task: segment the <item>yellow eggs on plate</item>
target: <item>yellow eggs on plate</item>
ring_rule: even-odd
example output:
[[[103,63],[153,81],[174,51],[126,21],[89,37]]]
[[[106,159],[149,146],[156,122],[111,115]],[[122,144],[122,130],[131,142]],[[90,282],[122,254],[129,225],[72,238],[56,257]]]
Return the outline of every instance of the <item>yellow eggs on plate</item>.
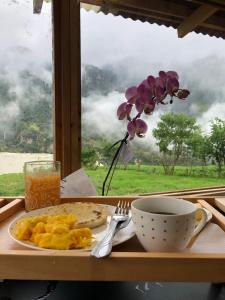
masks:
[[[76,218],[74,214],[44,214],[42,215],[38,215],[25,218],[22,219],[17,222],[14,231],[15,237],[19,240],[24,240],[29,241],[42,248],[64,250],[82,248],[89,247],[92,242],[92,233],[90,228],[74,228],[76,223]]]

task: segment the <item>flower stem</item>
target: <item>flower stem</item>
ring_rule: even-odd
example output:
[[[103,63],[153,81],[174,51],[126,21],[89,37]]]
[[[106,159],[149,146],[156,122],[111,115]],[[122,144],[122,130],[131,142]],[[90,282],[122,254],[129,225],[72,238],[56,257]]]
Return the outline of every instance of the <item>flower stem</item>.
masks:
[[[110,180],[107,189],[107,191],[106,196],[107,195],[109,190],[112,179],[115,169],[116,166],[118,162],[120,153],[125,142],[126,143],[129,136],[128,131],[123,139],[121,140],[119,146],[116,151],[113,157],[111,164],[109,168],[106,176],[103,183],[102,190],[102,196],[104,196],[105,194],[105,186],[109,177],[111,172],[112,172]],[[119,142],[117,142],[112,146],[114,146]]]

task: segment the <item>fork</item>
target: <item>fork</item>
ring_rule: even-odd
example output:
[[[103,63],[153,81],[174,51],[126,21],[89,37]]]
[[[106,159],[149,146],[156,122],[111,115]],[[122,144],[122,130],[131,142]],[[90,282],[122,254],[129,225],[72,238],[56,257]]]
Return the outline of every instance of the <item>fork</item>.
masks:
[[[129,202],[127,202],[119,201],[118,203],[115,211],[111,218],[111,219],[107,233],[103,239],[94,247],[91,253],[91,255],[96,257],[99,258],[108,256],[111,252],[113,239],[118,227],[120,227],[119,229],[125,228],[122,226],[124,222],[125,224],[129,218],[129,212],[130,206]]]

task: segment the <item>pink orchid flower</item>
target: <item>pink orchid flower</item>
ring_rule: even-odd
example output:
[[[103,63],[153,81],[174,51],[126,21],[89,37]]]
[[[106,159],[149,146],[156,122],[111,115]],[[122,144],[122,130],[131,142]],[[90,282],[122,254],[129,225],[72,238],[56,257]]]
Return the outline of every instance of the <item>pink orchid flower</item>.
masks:
[[[139,113],[142,113],[143,111],[147,114],[149,114],[153,111],[155,106],[155,102],[152,100],[153,96],[153,95],[152,91],[148,85],[147,81],[144,82],[138,86],[137,90],[138,94],[138,97],[135,104],[136,108]]]
[[[127,102],[122,103],[117,110],[117,115],[120,120],[127,118],[129,122],[127,128],[127,136],[128,134],[132,140],[136,134],[139,137],[143,137],[147,130],[147,125],[144,121],[140,119],[141,115],[143,112],[148,115],[152,114],[157,104],[168,104],[163,101],[169,94],[171,98],[170,101],[171,105],[173,102],[173,97],[183,100],[187,98],[190,93],[187,89],[180,89],[179,84],[179,78],[177,72],[173,71],[159,71],[157,78],[151,75],[146,78],[141,84],[137,86],[133,86],[127,89],[125,95]],[[129,116],[134,105],[137,111],[137,115],[133,119]]]
[[[128,103],[133,104],[134,104],[137,98],[138,93],[137,91],[137,87],[135,86],[131,86],[133,87],[128,88],[125,93],[125,96],[128,101]]]
[[[117,112],[118,119],[121,120],[125,119],[127,117],[128,120],[130,120],[130,113],[132,108],[132,104],[125,102],[123,103],[118,107]]]
[[[146,123],[143,120],[139,119],[135,119],[131,121],[130,121],[127,126],[128,134],[129,132],[130,139],[133,139],[135,135],[135,134],[139,137],[144,137],[144,136],[147,131],[148,127]]]

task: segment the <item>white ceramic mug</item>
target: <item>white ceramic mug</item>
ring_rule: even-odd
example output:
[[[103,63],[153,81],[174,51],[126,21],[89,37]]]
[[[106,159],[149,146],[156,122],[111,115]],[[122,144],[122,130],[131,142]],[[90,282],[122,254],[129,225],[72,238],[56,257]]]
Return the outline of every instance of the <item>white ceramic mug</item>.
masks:
[[[203,228],[207,221],[207,214],[205,210],[201,208],[196,208],[194,204],[188,201],[171,197],[152,196],[147,198],[141,198],[133,201],[131,205],[132,218],[135,228],[136,234],[141,244],[142,244],[146,251],[157,251],[161,252],[174,251],[178,251],[184,249],[188,244],[192,237],[198,233]],[[195,212],[200,209],[202,213],[202,218],[196,228]]]

